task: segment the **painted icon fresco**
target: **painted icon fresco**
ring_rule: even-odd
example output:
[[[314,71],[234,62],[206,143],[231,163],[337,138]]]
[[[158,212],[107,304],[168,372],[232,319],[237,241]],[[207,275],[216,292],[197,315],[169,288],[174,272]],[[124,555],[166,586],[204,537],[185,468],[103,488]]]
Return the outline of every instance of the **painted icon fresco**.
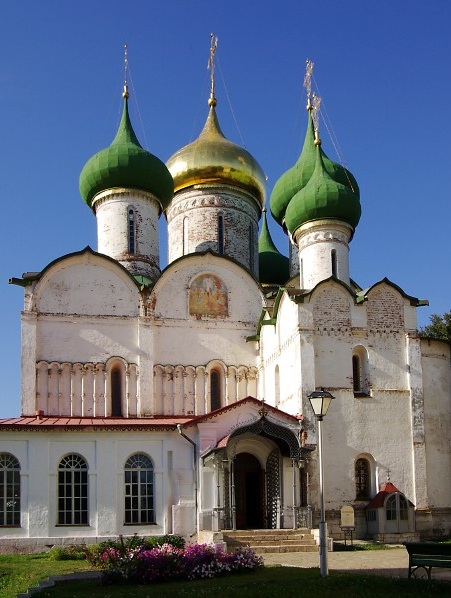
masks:
[[[189,291],[189,311],[190,315],[224,316],[228,316],[228,305],[227,288],[221,279],[217,275],[207,273],[199,275],[192,281]]]

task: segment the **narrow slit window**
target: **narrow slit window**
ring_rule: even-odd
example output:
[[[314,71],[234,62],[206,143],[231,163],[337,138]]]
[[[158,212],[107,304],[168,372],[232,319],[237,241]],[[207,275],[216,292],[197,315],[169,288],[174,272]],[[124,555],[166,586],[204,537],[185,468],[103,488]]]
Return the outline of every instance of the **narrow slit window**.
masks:
[[[122,379],[121,372],[119,368],[115,367],[111,372],[111,415],[114,417],[122,417]]]
[[[371,391],[370,378],[370,368],[368,351],[365,347],[360,345],[353,348],[352,363],[352,384],[355,397],[356,396],[370,396]]]
[[[368,460],[364,458],[358,458],[355,464],[355,473],[356,495],[356,500],[364,500],[369,499],[370,495],[370,465]]]
[[[224,221],[223,214],[218,214],[218,220],[217,224],[218,228],[218,253],[221,255],[225,254],[224,253]]]
[[[221,382],[220,373],[216,370],[212,370],[210,376],[210,393],[211,411],[213,411],[220,408],[221,404],[221,400],[220,383]]]
[[[335,277],[337,277],[338,268],[337,267],[337,253],[335,249],[334,248],[331,252],[331,263],[332,275]]]
[[[129,208],[128,211],[128,252],[131,254],[135,254],[136,247],[135,236],[135,213],[133,208]]]
[[[360,357],[357,355],[353,355],[352,359],[353,381],[353,388],[354,392],[362,392],[362,377]]]

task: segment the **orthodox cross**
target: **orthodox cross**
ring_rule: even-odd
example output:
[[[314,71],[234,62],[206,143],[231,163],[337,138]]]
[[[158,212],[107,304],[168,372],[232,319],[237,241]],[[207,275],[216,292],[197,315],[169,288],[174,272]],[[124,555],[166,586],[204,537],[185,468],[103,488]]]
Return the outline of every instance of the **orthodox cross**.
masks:
[[[214,58],[218,43],[218,37],[211,33],[210,56],[208,62],[207,67],[210,71],[211,85],[210,97],[210,101],[215,101],[215,96],[214,92],[215,88],[215,65]]]
[[[127,79],[128,69],[128,51],[127,44],[124,44],[124,87],[123,96],[124,98],[128,98],[129,96]]]

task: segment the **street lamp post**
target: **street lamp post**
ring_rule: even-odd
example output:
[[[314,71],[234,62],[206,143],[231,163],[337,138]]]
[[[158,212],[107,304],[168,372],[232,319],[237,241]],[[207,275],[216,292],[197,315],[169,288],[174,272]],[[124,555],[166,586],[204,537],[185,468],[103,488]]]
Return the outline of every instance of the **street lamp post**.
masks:
[[[320,492],[320,509],[319,536],[320,574],[323,578],[328,575],[327,553],[327,528],[325,520],[324,489],[322,450],[322,421],[326,414],[331,402],[334,397],[331,393],[322,390],[312,392],[308,397],[317,420],[318,424],[318,449],[319,471],[320,484],[319,488]]]

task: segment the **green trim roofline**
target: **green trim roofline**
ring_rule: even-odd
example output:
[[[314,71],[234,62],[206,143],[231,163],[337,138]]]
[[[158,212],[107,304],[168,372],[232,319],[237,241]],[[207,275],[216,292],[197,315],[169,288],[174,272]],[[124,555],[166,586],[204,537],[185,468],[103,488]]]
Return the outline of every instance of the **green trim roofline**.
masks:
[[[84,249],[66,254],[57,258],[49,263],[42,271],[36,272],[24,273],[22,278],[13,277],[8,280],[9,284],[13,284],[19,286],[26,287],[39,280],[43,277],[46,272],[59,262],[74,257],[89,253],[94,256],[102,258],[111,262],[124,271],[141,291],[152,286],[152,281],[147,277],[140,275],[133,276],[120,262],[105,254],[94,251],[90,246],[86,246]]]
[[[378,286],[382,284],[386,284],[394,289],[402,295],[405,299],[409,300],[411,306],[417,307],[421,307],[429,305],[429,300],[421,300],[408,294],[400,287],[391,281],[386,277],[365,289],[361,289],[357,284],[352,281],[353,286],[358,289],[357,293],[353,288],[334,276],[328,278],[319,282],[313,289],[306,291],[299,289],[294,289],[284,286],[279,287],[275,300],[270,312],[269,308],[263,308],[261,315],[258,322],[255,335],[246,338],[247,341],[259,341],[262,326],[267,325],[276,325],[280,303],[282,296],[286,293],[292,301],[298,304],[304,303],[307,298],[314,293],[317,288],[332,281],[344,287],[352,297],[356,305],[361,304],[368,300],[369,293]],[[265,319],[266,313],[271,317]]]

